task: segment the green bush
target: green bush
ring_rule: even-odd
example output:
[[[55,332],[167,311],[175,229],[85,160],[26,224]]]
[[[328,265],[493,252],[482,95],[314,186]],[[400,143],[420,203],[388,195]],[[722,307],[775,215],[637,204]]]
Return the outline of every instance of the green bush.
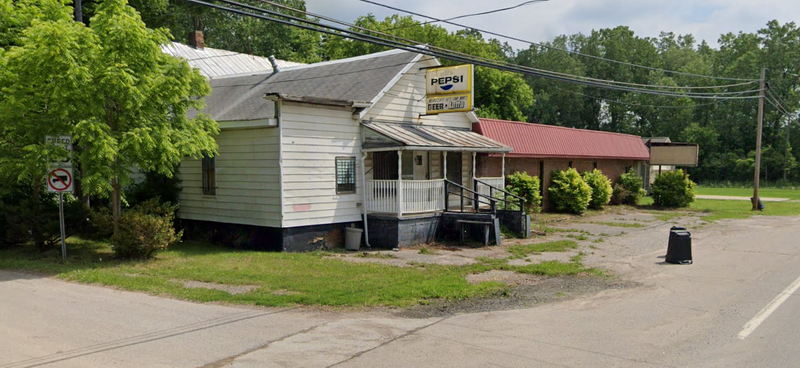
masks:
[[[643,187],[643,180],[637,173],[630,169],[628,172],[622,174],[619,179],[618,183],[614,185],[611,202],[613,204],[623,204],[636,205],[638,202],[645,194]]]
[[[657,176],[651,188],[653,200],[656,206],[667,207],[687,207],[694,199],[694,189],[696,184],[688,178],[688,174],[686,174],[680,169],[675,171],[667,171]]]
[[[182,232],[176,232],[173,225],[175,206],[161,204],[151,199],[134,208],[123,213],[118,229],[111,237],[112,247],[118,258],[141,258],[145,259],[152,258],[156,252],[167,248],[178,241],[182,237]]]
[[[589,207],[595,209],[600,209],[611,201],[612,187],[611,182],[608,177],[604,175],[601,170],[596,169],[582,173],[583,179],[592,189],[592,194]]]
[[[582,214],[587,209],[592,196],[592,188],[586,183],[578,172],[573,167],[566,170],[558,170],[553,172],[551,182],[548,190],[550,197],[550,202],[557,211],[569,212],[578,214]]]
[[[525,212],[529,214],[532,213],[539,212],[541,208],[540,182],[538,177],[529,175],[525,172],[514,172],[514,173],[506,177],[506,191],[521,197],[525,200]]]

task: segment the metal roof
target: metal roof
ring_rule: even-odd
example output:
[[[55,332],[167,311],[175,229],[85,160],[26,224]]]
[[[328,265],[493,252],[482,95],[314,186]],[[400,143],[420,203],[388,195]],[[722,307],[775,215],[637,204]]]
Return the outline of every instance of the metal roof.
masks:
[[[241,76],[231,76],[211,79],[212,94],[205,99],[206,107],[203,111],[218,121],[241,121],[265,119],[274,117],[272,103],[266,100],[264,96],[273,95],[288,100],[320,104],[365,107],[376,96],[410,63],[415,61],[420,54],[397,50],[383,52],[345,59],[286,68],[276,73],[263,73]]]
[[[362,125],[377,134],[365,134],[364,151],[374,151],[403,149],[426,150],[444,150],[490,152],[510,152],[510,148],[493,140],[470,131],[451,128],[429,126],[414,124],[363,122]]]
[[[199,49],[183,44],[177,42],[173,42],[162,46],[162,51],[167,54],[177,57],[185,59],[191,66],[200,70],[201,74],[211,79],[225,76],[260,73],[271,72],[272,66],[268,58],[240,53],[231,51],[206,47]],[[282,60],[277,60],[278,68],[286,68],[305,64]]]
[[[482,118],[479,123],[473,123],[473,130],[485,136],[512,147],[513,151],[507,156],[514,157],[559,158],[614,159],[643,160],[649,160],[649,151],[639,136],[609,132],[562,127],[558,126]]]

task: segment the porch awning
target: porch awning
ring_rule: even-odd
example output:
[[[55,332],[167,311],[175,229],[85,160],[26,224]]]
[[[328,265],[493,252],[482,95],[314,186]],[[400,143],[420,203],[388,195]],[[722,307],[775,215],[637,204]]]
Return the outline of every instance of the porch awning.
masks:
[[[463,130],[452,128],[428,126],[416,124],[372,122],[363,122],[362,125],[365,129],[364,139],[362,150],[366,152],[375,151],[403,150],[454,151],[491,152],[503,153],[510,152],[511,148],[481,135],[468,130]]]

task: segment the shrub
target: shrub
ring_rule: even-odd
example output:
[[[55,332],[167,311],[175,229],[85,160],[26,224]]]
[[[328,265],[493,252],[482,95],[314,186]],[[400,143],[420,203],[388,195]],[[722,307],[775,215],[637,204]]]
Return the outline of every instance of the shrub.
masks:
[[[657,177],[652,185],[652,194],[655,205],[665,207],[687,207],[694,199],[694,191],[695,183],[690,180],[688,176],[682,169],[671,171],[664,172]]]
[[[506,191],[521,197],[525,200],[525,207],[524,211],[529,214],[532,213],[539,212],[541,208],[540,182],[538,177],[529,175],[525,172],[514,172],[514,173],[506,177]]]
[[[599,169],[593,169],[595,170],[584,172],[582,176],[584,180],[592,189],[592,194],[589,207],[595,209],[600,209],[610,201],[612,193],[612,187],[611,182]]]
[[[548,189],[550,200],[555,210],[560,211],[582,214],[588,207],[592,194],[592,188],[586,183],[578,172],[573,167],[566,170],[554,171],[552,175],[551,183]]]
[[[112,246],[115,253],[119,258],[152,258],[156,252],[167,248],[179,240],[183,232],[176,232],[173,225],[175,206],[162,204],[154,200],[149,200],[134,208],[123,213],[118,229],[111,238]]]
[[[617,184],[614,185],[611,202],[614,204],[623,204],[636,205],[641,198],[645,195],[642,178],[636,173],[632,169],[621,175]]]

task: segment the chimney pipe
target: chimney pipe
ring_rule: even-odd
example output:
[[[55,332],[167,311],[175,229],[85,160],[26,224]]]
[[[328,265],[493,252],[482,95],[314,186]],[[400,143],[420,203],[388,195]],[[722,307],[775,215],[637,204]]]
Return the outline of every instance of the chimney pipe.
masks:
[[[190,46],[197,49],[201,49],[201,50],[205,47],[203,31],[197,30],[189,32],[188,38],[188,42]]]
[[[277,60],[274,55],[270,55],[269,57],[268,55],[268,60],[270,61],[273,71],[272,73],[273,75],[279,72],[280,71],[280,67],[278,65]]]

